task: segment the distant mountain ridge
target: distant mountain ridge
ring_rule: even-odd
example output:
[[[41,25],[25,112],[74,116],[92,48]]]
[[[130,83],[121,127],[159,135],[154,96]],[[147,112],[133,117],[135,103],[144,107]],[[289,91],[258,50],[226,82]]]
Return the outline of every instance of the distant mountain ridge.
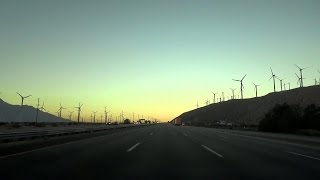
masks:
[[[16,105],[12,105],[8,103],[7,103],[0,98],[0,122],[36,122],[36,113],[37,109],[31,106],[23,105],[24,106]],[[69,120],[55,116],[46,112],[41,111],[39,110],[38,118],[38,122],[70,122]]]
[[[257,125],[262,120],[266,113],[272,109],[276,104],[281,104],[286,103],[290,105],[299,105],[303,108],[311,104],[315,104],[320,107],[320,86],[318,85],[316,86],[312,86],[283,91],[270,93],[264,96],[255,98],[243,99],[235,99],[213,104],[189,111],[184,113],[179,116],[183,123],[187,123],[209,125],[213,124],[216,121],[224,120],[239,125],[243,124],[248,125]]]

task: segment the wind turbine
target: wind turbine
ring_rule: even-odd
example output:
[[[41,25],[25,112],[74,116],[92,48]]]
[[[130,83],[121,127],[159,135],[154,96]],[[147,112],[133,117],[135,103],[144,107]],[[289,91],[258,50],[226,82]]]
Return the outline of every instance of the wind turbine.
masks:
[[[300,73],[300,87],[303,87],[303,79],[304,79],[302,75],[302,71],[307,68],[309,67],[301,68],[295,64],[294,65],[299,69]]]
[[[124,115],[123,110],[121,114],[122,122],[124,122]]]
[[[44,101],[40,109],[40,110],[44,111],[48,111],[44,108]]]
[[[24,99],[28,98],[29,97],[33,95],[23,96],[17,92],[16,92],[21,98],[22,102],[21,100],[21,106],[23,106]]]
[[[254,90],[255,88],[256,98],[258,94],[258,86],[261,86],[259,85],[258,85],[253,82],[251,83],[253,83],[255,87]]]
[[[297,84],[301,83],[300,84],[300,87],[304,87],[302,85],[302,78],[300,77],[295,73],[295,74],[298,79]]]
[[[316,78],[314,78],[315,85],[319,84],[318,83]]]
[[[198,101],[196,105],[197,109],[199,108]],[[139,116],[139,115],[138,114],[138,116]]]
[[[59,116],[61,119],[62,114],[62,110],[67,108],[64,108],[61,104],[60,102],[60,107],[58,111],[60,112]]]
[[[38,118],[39,108],[40,104],[39,103],[40,98],[38,98],[37,108],[36,115],[36,124],[38,122]]]
[[[235,81],[236,81],[240,82],[241,86],[240,85],[241,95],[241,99],[243,99],[243,81],[246,76],[246,75],[240,80],[232,79]]]
[[[71,122],[71,116],[72,118],[73,111],[68,111],[69,113],[69,119]]]
[[[78,115],[77,120],[79,124],[80,116],[81,108],[83,105],[82,103],[81,105],[79,101],[79,106],[78,107],[74,107],[78,109]]]
[[[232,98],[230,99],[234,99],[234,91],[237,89],[234,89],[230,88],[230,89],[232,92]]]
[[[269,80],[269,82],[272,77],[273,81],[274,87],[274,93],[276,91],[275,80],[276,76],[277,77],[273,72],[271,68],[270,66],[270,68],[272,75]]]
[[[216,103],[216,99],[215,98],[217,93],[213,93],[212,91],[212,93],[214,96],[214,103]]]
[[[93,111],[94,116],[93,117],[93,123],[95,123],[95,121],[96,113],[99,111]]]
[[[289,88],[289,90],[291,90],[290,86],[290,82],[288,82]]]
[[[319,81],[318,82],[320,86],[320,76],[319,78]],[[317,70],[319,74],[320,74],[320,71],[318,70]]]
[[[106,106],[105,108],[105,123],[107,123],[108,117],[108,113],[111,111],[107,111]]]
[[[281,91],[284,89],[282,88],[283,86],[282,87],[283,83],[282,82],[284,79],[285,78],[281,79],[278,77],[277,78],[280,82]]]

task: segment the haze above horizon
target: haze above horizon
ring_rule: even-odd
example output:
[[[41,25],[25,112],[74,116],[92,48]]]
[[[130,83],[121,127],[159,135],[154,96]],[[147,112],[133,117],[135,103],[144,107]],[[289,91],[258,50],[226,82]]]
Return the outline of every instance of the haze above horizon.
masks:
[[[253,82],[259,85],[259,97],[273,91],[270,68],[286,83],[291,82],[291,88],[298,87],[295,73],[300,72],[293,64],[309,68],[304,70],[305,86],[314,85],[314,78],[319,79],[320,59],[320,1],[316,0],[219,0],[201,0],[197,1],[187,0],[171,0],[157,1],[141,0],[105,1],[99,0],[87,1],[55,0],[57,1],[42,0],[16,1],[6,0],[0,2],[0,60],[1,64],[0,79],[0,97],[9,103],[20,104],[20,98],[16,92],[26,95],[33,94],[24,104],[36,106],[38,96],[52,113],[58,110],[60,102],[64,107],[73,108],[80,102],[84,104],[83,113],[88,119],[93,110],[103,114],[105,105],[115,116],[124,111],[126,117],[131,118],[134,111],[137,119],[138,114],[164,121],[170,120],[181,113],[196,108],[197,101],[202,107],[208,99],[212,101],[212,91],[218,93],[217,98],[224,92],[227,97],[233,92],[229,88],[234,88],[238,96],[241,85],[231,79],[240,79],[246,74],[244,81],[244,98],[255,97]],[[277,80],[277,90],[279,90],[279,81]]]

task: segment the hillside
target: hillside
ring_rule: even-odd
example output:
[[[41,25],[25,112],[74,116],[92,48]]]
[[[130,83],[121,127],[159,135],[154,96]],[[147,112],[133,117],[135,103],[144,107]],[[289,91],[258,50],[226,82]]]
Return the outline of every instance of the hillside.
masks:
[[[237,125],[258,125],[259,121],[264,117],[267,112],[277,104],[286,103],[292,105],[299,105],[303,108],[311,104],[315,104],[320,106],[320,86],[312,86],[308,87],[300,88],[279,92],[271,93],[261,97],[246,99],[238,99],[230,100],[206,106],[184,113],[180,115],[182,122],[187,123],[207,125],[211,125],[216,121],[225,120],[233,123]]]
[[[31,106],[27,106],[25,105],[21,107],[20,105],[12,105],[5,102],[1,99],[0,100],[0,122],[35,122],[36,120],[36,108],[35,108]],[[38,122],[69,122],[69,120],[64,119],[42,111],[39,111],[38,118]]]

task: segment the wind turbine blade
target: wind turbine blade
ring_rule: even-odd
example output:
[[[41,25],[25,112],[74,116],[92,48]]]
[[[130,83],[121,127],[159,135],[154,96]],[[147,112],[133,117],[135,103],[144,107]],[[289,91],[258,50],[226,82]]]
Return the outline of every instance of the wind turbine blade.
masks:
[[[241,79],[241,81],[245,78],[247,74]]]
[[[27,98],[33,95],[29,95],[23,98]]]
[[[241,80],[231,79],[235,81],[239,81]]]
[[[295,64],[294,64],[298,69],[302,69],[300,67]]]
[[[299,80],[300,78],[295,72],[295,76],[296,75]]]
[[[270,68],[272,75],[274,74],[271,67]]]
[[[22,99],[23,97],[20,93],[16,92]]]

